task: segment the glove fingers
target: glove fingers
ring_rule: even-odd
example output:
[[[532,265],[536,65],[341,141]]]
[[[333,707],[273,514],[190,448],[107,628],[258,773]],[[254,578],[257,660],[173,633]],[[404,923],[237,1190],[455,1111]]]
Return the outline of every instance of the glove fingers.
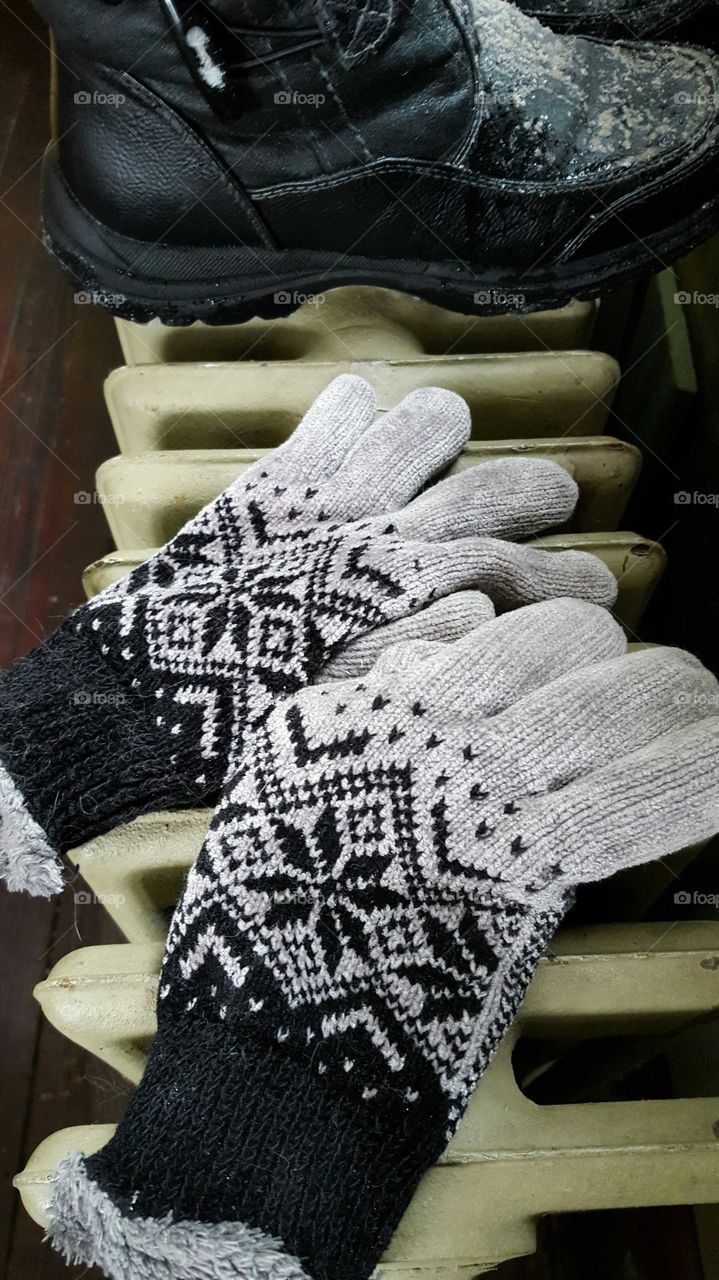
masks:
[[[528,802],[512,821],[520,837],[523,851],[516,859],[509,878],[533,878],[542,867],[544,880],[560,889],[564,882],[576,883],[604,878],[622,869],[665,856],[719,833],[719,716],[714,715],[668,733],[558,791]]]
[[[326,479],[334,474],[352,448],[374,422],[376,411],[376,399],[373,389],[365,379],[354,375],[343,375],[334,379],[317,397],[287,442],[251,470],[271,474],[273,479],[297,482],[304,479],[310,482]]]
[[[469,574],[469,582],[485,592],[498,609],[508,609],[557,597],[574,597],[608,607],[616,600],[616,580],[605,564],[592,554],[575,551],[552,552],[491,539],[466,539],[442,545],[430,571],[440,581],[459,579],[458,585],[466,585],[463,574]]]
[[[457,592],[420,611],[382,626],[341,648],[323,668],[317,678],[317,684],[328,680],[352,678],[364,674],[372,668],[384,671],[403,669],[419,658],[418,644],[425,652],[425,646],[438,642],[452,642],[495,617],[490,600],[479,591]]]
[[[679,650],[658,648],[631,653],[571,671],[510,707],[494,721],[488,751],[498,777],[511,782],[512,798],[553,790],[644,746],[657,738],[719,712],[719,686],[714,676],[690,655]],[[515,760],[509,780],[500,764],[511,749]]]
[[[571,551],[553,552],[487,538],[467,538],[445,543],[396,542],[388,538],[380,541],[368,553],[367,560],[405,586],[417,606],[438,596],[473,587],[485,592],[497,609],[508,609],[552,598],[569,596],[608,606],[616,599],[616,581],[608,568],[596,557],[588,553]]]
[[[452,392],[431,387],[417,390],[405,397],[393,410],[379,418],[347,455],[335,478],[338,494],[338,508],[345,517],[398,509],[419,492],[428,480],[445,467],[458,455],[469,437],[471,423],[469,409],[463,400]]]
[[[551,684],[566,673],[626,653],[626,640],[620,627],[606,610],[583,601],[564,599],[533,605],[488,622],[441,651],[423,678],[435,705],[441,705],[450,719],[460,716],[494,716],[535,690]]]
[[[429,542],[442,541],[473,535],[519,540],[566,522],[575,510],[579,489],[569,473],[557,464],[548,460],[511,457],[479,464],[440,482],[409,504],[393,521],[402,535]]]

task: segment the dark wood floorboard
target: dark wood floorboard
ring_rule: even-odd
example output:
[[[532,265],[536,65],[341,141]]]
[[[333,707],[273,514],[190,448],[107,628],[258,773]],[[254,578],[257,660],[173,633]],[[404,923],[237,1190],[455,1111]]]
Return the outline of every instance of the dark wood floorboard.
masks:
[[[39,164],[48,136],[48,63],[44,31],[27,4],[0,4],[0,666],[5,667],[35,645],[82,596],[80,577],[84,565],[110,548],[111,541],[100,506],[75,501],[78,492],[94,493],[94,472],[100,461],[117,451],[102,398],[102,379],[121,357],[110,318],[73,302],[73,291],[48,258],[39,236]],[[8,894],[0,887],[0,1272],[12,1280],[51,1280],[91,1273],[66,1266],[42,1241],[42,1233],[23,1211],[10,1181],[42,1139],[62,1126],[118,1119],[123,1106],[123,1085],[115,1076],[43,1023],[31,991],[61,955],[79,945],[120,940],[101,906],[76,906],[71,888],[55,904]]]

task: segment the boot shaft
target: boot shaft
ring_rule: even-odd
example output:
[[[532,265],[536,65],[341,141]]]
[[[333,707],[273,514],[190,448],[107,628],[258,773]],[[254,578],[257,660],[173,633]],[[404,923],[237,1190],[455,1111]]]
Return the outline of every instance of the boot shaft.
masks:
[[[172,176],[172,165],[188,169],[185,147],[196,157],[200,183],[213,184],[213,206],[224,168],[249,189],[291,181],[307,181],[390,157],[460,163],[475,141],[478,97],[476,38],[469,8],[460,0],[415,0],[410,6],[382,0],[372,6],[337,0],[212,0],[212,4],[182,0],[37,0],[37,8],[53,30],[59,62],[57,117],[61,168],[77,197],[105,221],[119,201],[124,230],[149,170],[156,175],[147,189],[164,189],[166,207],[183,206],[182,175]],[[130,226],[142,237],[146,223],[139,209]]]

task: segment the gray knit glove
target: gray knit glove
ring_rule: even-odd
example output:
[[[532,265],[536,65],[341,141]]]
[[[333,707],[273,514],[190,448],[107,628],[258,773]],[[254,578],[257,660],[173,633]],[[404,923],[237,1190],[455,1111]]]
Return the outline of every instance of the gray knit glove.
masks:
[[[571,901],[574,886],[673,851],[719,831],[719,684],[697,661],[682,651],[655,648],[627,655],[624,635],[608,613],[584,602],[559,599],[507,614],[452,645],[407,645],[399,658],[390,652],[365,678],[306,689],[279,705],[260,727],[225,791],[173,921],[160,983],[158,1030],[145,1075],[111,1144],[85,1161],[76,1156],[62,1165],[52,1207],[51,1239],[73,1261],[100,1265],[113,1280],[247,1280],[368,1280],[422,1174],[452,1134],[480,1075],[514,1016],[538,960]]]
[[[527,535],[567,519],[576,503],[577,487],[567,473],[549,462],[513,460],[475,468],[410,501],[462,448],[469,434],[469,411],[459,396],[435,389],[418,390],[376,423],[373,391],[362,379],[342,376],[321,395],[287,443],[249,471],[189,523],[160,553],[71,615],[48,641],[6,675],[0,686],[0,872],[11,887],[47,894],[62,886],[57,854],[147,810],[208,802],[220,792],[231,750],[241,751],[247,735],[277,701],[317,678],[344,651],[342,671],[359,670],[399,634],[451,636],[476,623],[487,602],[468,604],[466,596],[448,612],[432,601],[462,587],[479,587],[502,607],[566,592],[611,604],[615,580],[596,558],[578,553],[550,554],[497,540]]]

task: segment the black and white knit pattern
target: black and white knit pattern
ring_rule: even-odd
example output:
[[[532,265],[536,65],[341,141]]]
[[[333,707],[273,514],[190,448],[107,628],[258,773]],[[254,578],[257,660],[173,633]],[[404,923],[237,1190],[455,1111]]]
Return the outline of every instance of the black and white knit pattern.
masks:
[[[154,558],[70,616],[44,646],[0,681],[0,874],[11,885],[44,894],[62,884],[56,855],[150,809],[204,803],[219,795],[230,757],[241,753],[248,736],[277,700],[316,680],[365,672],[387,645],[412,638],[453,640],[501,608],[566,593],[610,604],[615,592],[614,578],[596,558],[578,553],[551,554],[513,542],[568,519],[578,498],[575,482],[555,463],[514,458],[488,463],[421,491],[460,451],[470,431],[469,410],[457,395],[429,387],[413,393],[377,422],[370,384],[350,376],[337,379],[322,393],[286,444],[257,464],[195,518]]]
[[[258,732],[241,775],[226,791],[173,921],[159,996],[176,1012],[211,1002],[218,1017],[241,1032],[244,1023],[291,1053],[309,1057],[313,1071],[333,1074],[345,1091],[366,1102],[437,1108],[439,1086],[452,1130],[501,1032],[520,1002],[531,970],[562,914],[563,894],[554,894],[529,907],[501,879],[463,855],[457,824],[465,825],[465,809],[481,831],[494,805],[474,780],[469,742],[441,740],[420,699],[408,701],[407,690],[371,681],[366,686],[341,683],[330,693],[288,702]]]
[[[227,786],[174,918],[160,981],[158,1028],[146,1072],[111,1143],[91,1158],[62,1166],[55,1198],[52,1237],[70,1258],[102,1264],[114,1280],[201,1280],[242,1275],[262,1280],[368,1280],[423,1172],[436,1160],[524,994],[527,984],[577,884],[668,853],[719,830],[719,685],[710,673],[681,651],[653,649],[627,654],[623,632],[606,611],[581,601],[558,600],[505,614],[450,645],[412,641],[386,652],[366,677],[310,687],[280,703],[258,726]]]
[[[109,661],[126,666],[155,695],[154,722],[161,733],[195,743],[198,763],[194,780],[200,795],[227,760],[228,749],[242,751],[248,726],[259,721],[276,700],[308,684],[345,639],[377,628],[411,605],[401,575],[373,571],[371,552],[378,532],[391,533],[386,518],[380,531],[368,521],[349,526],[317,526],[312,497],[305,489],[303,508],[295,492],[289,499],[282,523],[270,526],[263,498],[252,495],[258,483],[249,479],[217,501],[155,559],[95,599],[76,624],[78,631],[94,633]]]
[[[449,640],[440,610],[427,612],[434,599],[470,587],[481,587],[497,604],[512,605],[567,592],[610,604],[616,588],[601,562],[576,552],[556,556],[494,541],[497,533],[517,539],[566,519],[577,499],[575,482],[555,464],[513,459],[460,475],[405,507],[434,472],[453,459],[470,433],[465,403],[451,393],[429,388],[409,395],[385,420],[374,424],[374,397],[368,384],[355,377],[341,377],[322,394],[288,444],[255,466],[186,526],[158,555],[91,601],[76,617],[77,632],[94,643],[115,670],[154,702],[152,721],[176,763],[175,745],[197,750],[196,772],[191,781],[199,796],[224,775],[229,750],[236,759],[249,733],[276,701],[315,680],[335,655],[373,634],[377,647],[393,642],[392,625],[421,612],[417,634]]]
[[[391,652],[365,680],[309,689],[277,708],[257,732],[234,780],[228,784],[172,924],[160,996],[177,1010],[211,1006],[227,1022],[249,1024],[292,1052],[309,1055],[313,1071],[340,1073],[344,1087],[369,1100],[390,1093],[421,1105],[423,1081],[438,1083],[453,1127],[505,1024],[512,1018],[538,954],[564,911],[570,887],[580,879],[568,839],[557,840],[552,820],[569,780],[578,775],[587,742],[586,705],[620,669],[574,673],[577,651],[597,661],[623,653],[626,641],[612,619],[576,602],[524,611],[538,635],[521,631],[521,615],[487,624],[469,657],[462,641],[448,667],[446,646],[400,671]],[[664,701],[678,694],[692,667],[672,659],[661,690]],[[547,742],[552,694],[570,728],[564,740]],[[541,778],[554,802],[538,825]],[[659,659],[632,655],[628,670],[642,675],[642,661],[656,670]],[[572,619],[573,640],[552,634],[558,618]],[[670,710],[674,724],[696,715],[682,704]],[[512,695],[502,689],[501,674],[511,656]],[[648,739],[657,731],[650,709],[640,721]],[[489,656],[506,634],[508,651]],[[475,687],[461,688],[467,664]],[[712,685],[714,679],[701,669],[699,680]]]

